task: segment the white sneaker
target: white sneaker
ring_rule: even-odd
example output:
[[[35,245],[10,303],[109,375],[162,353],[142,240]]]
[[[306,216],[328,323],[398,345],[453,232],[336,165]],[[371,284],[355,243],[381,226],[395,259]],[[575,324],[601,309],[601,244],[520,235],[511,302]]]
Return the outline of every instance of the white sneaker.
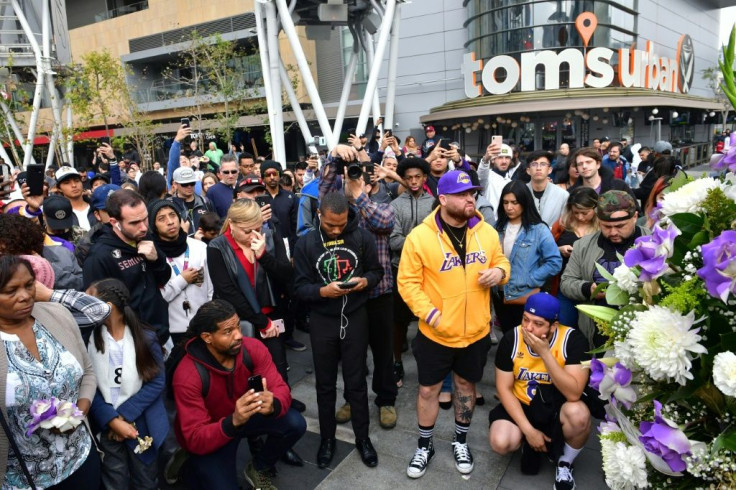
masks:
[[[455,440],[454,439],[452,444],[456,468],[460,473],[465,474],[472,472],[474,466],[472,454],[470,452],[467,443],[460,443]]]
[[[425,473],[426,469],[434,454],[433,444],[430,441],[429,448],[424,448],[418,447],[407,469],[407,476],[414,479],[422,477]]]

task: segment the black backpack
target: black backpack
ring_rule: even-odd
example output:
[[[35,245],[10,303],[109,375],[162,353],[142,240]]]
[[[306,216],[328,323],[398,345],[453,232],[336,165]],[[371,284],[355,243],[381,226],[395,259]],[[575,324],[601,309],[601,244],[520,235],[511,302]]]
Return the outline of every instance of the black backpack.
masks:
[[[174,399],[173,390],[173,378],[176,369],[186,353],[185,349],[183,345],[176,345],[165,364],[166,381],[167,391],[167,397],[172,400]],[[199,362],[195,362],[194,364],[200,377],[202,385],[201,395],[203,399],[207,396],[209,390],[210,380],[210,375],[208,369]],[[243,363],[250,372],[253,373],[253,362],[247,349],[243,346],[241,347]]]

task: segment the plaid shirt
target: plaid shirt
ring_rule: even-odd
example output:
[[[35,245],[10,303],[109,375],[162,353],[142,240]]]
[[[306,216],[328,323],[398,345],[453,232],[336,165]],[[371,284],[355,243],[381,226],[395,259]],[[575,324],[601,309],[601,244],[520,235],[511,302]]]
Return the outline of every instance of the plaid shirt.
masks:
[[[111,307],[105,302],[93,296],[74,290],[53,290],[49,301],[59,303],[69,310],[80,328],[91,328],[101,324],[106,320],[111,311]]]
[[[369,299],[373,299],[384,294],[392,292],[393,280],[389,242],[389,238],[394,226],[395,211],[390,204],[373,202],[364,192],[355,200],[351,200],[351,205],[360,217],[359,226],[371,232],[376,242],[378,257],[384,271],[383,279],[369,292]],[[319,186],[320,201],[326,193],[336,191],[340,191],[342,187],[342,179],[337,176],[334,167],[334,158],[330,155],[327,159],[322,171],[322,176]]]

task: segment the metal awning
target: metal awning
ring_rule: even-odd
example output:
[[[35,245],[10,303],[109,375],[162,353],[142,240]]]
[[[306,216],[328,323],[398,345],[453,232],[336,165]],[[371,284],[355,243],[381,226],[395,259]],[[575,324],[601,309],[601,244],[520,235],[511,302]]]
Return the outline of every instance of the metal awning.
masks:
[[[662,92],[638,88],[609,87],[600,89],[589,88],[552,90],[529,92],[517,92],[495,96],[485,96],[454,101],[431,109],[430,113],[419,118],[422,123],[429,123],[447,120],[456,120],[469,119],[492,115],[513,114],[527,114],[603,108],[669,107],[719,111],[723,106],[714,99],[669,92]]]

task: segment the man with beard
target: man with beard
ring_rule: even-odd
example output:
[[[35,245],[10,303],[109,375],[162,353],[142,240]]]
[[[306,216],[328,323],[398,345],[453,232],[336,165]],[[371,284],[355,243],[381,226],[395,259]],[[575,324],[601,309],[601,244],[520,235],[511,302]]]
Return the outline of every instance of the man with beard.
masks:
[[[180,211],[173,202],[166,200],[157,200],[148,205],[149,225],[153,233],[155,244],[165,257],[172,271],[170,279],[161,290],[161,295],[168,305],[170,332],[173,343],[177,344],[184,336],[188,323],[202,305],[212,299],[213,287],[207,266],[207,246],[202,242],[186,235],[181,226]]]
[[[510,273],[510,263],[503,254],[496,231],[476,212],[474,194],[479,187],[473,185],[467,172],[455,170],[444,175],[437,184],[440,206],[409,234],[405,241],[398,272],[398,288],[403,299],[419,320],[419,331],[411,346],[417,363],[419,390],[417,401],[417,416],[420,435],[415,453],[407,469],[407,475],[413,479],[423,476],[434,453],[433,440],[434,427],[439,411],[439,396],[443,380],[452,371],[454,381],[455,435],[452,443],[456,469],[464,475],[472,472],[474,464],[466,439],[475,404],[475,386],[481,380],[490,347],[491,309],[478,307],[490,304],[490,288],[506,283]]]
[[[235,308],[225,300],[217,299],[203,305],[189,323],[185,353],[174,372],[172,386],[176,407],[175,433],[180,446],[190,454],[187,466],[191,471],[195,487],[216,490],[235,490],[239,488],[236,467],[238,448],[242,439],[266,436],[265,442],[246,467],[245,478],[254,489],[275,489],[270,478],[276,473],[275,464],[302,436],[306,430],[306,422],[298,412],[290,407],[291,397],[289,388],[278,372],[266,347],[256,339],[243,337]]]
[[[170,200],[178,206],[180,212],[185,212],[182,218],[189,222],[189,236],[193,236],[199,228],[199,222],[202,215],[208,212],[214,212],[215,210],[211,202],[205,197],[195,193],[195,185],[199,182],[193,169],[188,167],[178,167],[173,174],[173,181],[177,184],[176,190]]]
[[[596,210],[600,230],[581,238],[575,245],[561,278],[560,289],[564,295],[574,301],[607,306],[604,293],[595,291],[598,285],[606,280],[596,268],[596,264],[600,265],[611,274],[621,263],[619,258],[633,245],[636,238],[649,234],[649,230],[635,225],[638,217],[636,200],[624,191],[611,190],[600,196]],[[587,338],[592,348],[603,345],[605,337],[600,334],[592,320],[585,315],[580,315],[578,327]]]
[[[267,194],[271,197],[271,208],[273,213],[278,219],[279,231],[282,237],[287,238],[289,243],[289,251],[291,256],[296,238],[298,207],[298,201],[292,192],[287,191],[281,188],[279,184],[282,172],[282,168],[280,163],[268,160],[261,164],[261,177],[265,185]]]
[[[211,186],[207,192],[206,197],[210,200],[219,216],[224,219],[233,200],[234,189],[236,184],[239,172],[234,156],[228,155],[224,155],[221,160],[218,174],[219,182]]]
[[[513,156],[513,150],[509,145],[503,144],[499,145],[491,143],[487,148],[478,168],[478,175],[480,183],[483,188],[483,194],[493,207],[496,220],[498,217],[498,210],[500,206],[501,193],[506,184],[512,180],[509,170]]]
[[[358,451],[364,464],[374,468],[378,463],[378,457],[369,437],[369,417],[367,385],[365,373],[369,333],[366,306],[369,291],[376,286],[383,276],[383,270],[378,258],[375,239],[367,230],[358,226],[358,214],[350,208],[347,198],[340,192],[330,192],[322,198],[319,210],[319,228],[311,231],[297,242],[294,256],[295,278],[295,295],[310,306],[310,334],[315,372],[321,442],[317,455],[317,464],[322,469],[330,465],[336,450],[336,425],[335,412],[338,365],[341,359],[346,398],[351,407],[351,418]]]
[[[164,287],[170,278],[172,272],[163,254],[157,248],[148,233],[149,222],[147,208],[141,196],[132,190],[123,189],[114,192],[107,198],[106,209],[109,216],[109,223],[91,248],[84,265],[83,277],[85,289],[95,281],[107,278],[116,278],[122,281],[131,293],[129,304],[138,315],[141,320],[153,326],[162,345],[169,339],[169,328],[168,305],[161,295],[159,288]]]

